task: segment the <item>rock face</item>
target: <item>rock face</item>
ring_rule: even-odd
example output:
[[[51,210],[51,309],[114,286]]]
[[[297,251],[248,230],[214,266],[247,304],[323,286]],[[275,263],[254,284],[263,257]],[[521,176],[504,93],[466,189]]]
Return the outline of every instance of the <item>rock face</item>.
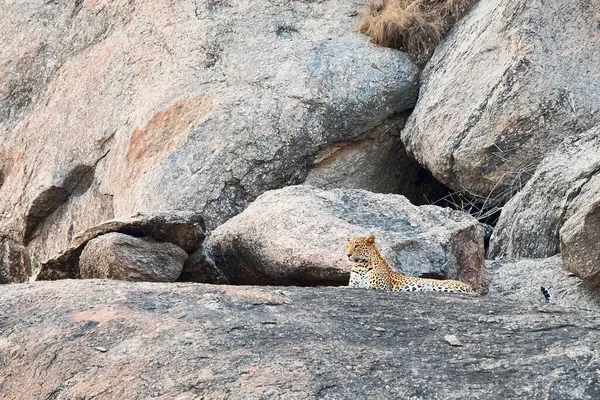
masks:
[[[414,204],[419,205],[428,204],[429,199],[439,199],[448,194],[449,190],[431,177],[430,173],[408,156],[400,137],[400,133],[405,124],[406,115],[399,115],[389,119],[371,131],[359,140],[338,143],[325,149],[317,155],[316,164],[307,177],[304,183],[323,189],[347,188],[363,189],[378,193],[399,193],[405,196]]]
[[[579,277],[593,286],[600,287],[600,193],[598,193],[596,201],[588,207],[581,209],[566,221],[560,231],[560,247],[562,258],[567,268]],[[600,173],[597,178],[600,183]]]
[[[213,231],[206,245],[214,257],[216,265],[235,283],[254,284],[325,284],[348,285],[350,268],[345,255],[345,247],[350,237],[375,234],[379,251],[394,269],[409,275],[431,275],[453,279],[461,279],[484,291],[487,285],[484,268],[483,231],[475,219],[463,213],[434,206],[415,207],[402,195],[376,194],[362,190],[341,189],[326,191],[309,186],[295,186],[264,193],[244,211]]]
[[[466,191],[483,197],[492,196],[500,202],[509,198],[533,173],[537,164],[558,146],[566,136],[578,137],[580,133],[600,122],[600,75],[596,72],[600,61],[600,48],[598,40],[598,3],[594,1],[577,1],[573,2],[530,0],[491,0],[478,2],[468,15],[461,20],[435,53],[423,72],[419,100],[402,135],[407,150],[440,181],[455,190]]]
[[[22,246],[13,242],[8,239],[0,239],[0,284],[10,283],[27,282],[30,273],[31,264],[26,249]]]
[[[204,238],[203,228],[204,224],[201,215],[189,212],[174,212],[170,213],[161,213],[149,215],[139,214],[129,218],[123,218],[106,221],[77,235],[63,252],[48,260],[43,260],[41,264],[41,271],[34,278],[43,280],[48,279],[75,278],[80,277],[79,264],[80,256],[88,243],[97,237],[115,232],[137,237],[145,237],[160,242],[168,242],[181,249],[188,254],[194,253],[200,249]],[[139,243],[135,246],[143,248],[143,244]],[[146,257],[153,257],[149,253]]]
[[[600,325],[596,312],[569,309],[557,305],[528,307],[499,298],[369,291],[345,288],[266,288],[205,285],[84,281],[60,281],[6,286],[0,293],[2,317],[0,325],[1,398],[7,398],[192,399],[258,399],[262,398],[313,399],[367,398],[374,399],[470,398],[493,399],[554,398],[599,399],[600,385],[596,362]],[[453,334],[462,346],[454,348],[444,337]]]
[[[172,282],[178,279],[181,274],[184,263],[188,257],[187,253],[180,248],[170,243],[160,243],[148,238],[137,238],[119,233],[109,233],[94,239],[87,243],[79,259],[80,276],[85,279],[89,278],[112,279],[134,281],[165,282]]]
[[[324,189],[343,188],[357,188],[382,193],[397,193],[402,190],[402,178],[408,178],[412,175],[406,172],[412,165],[414,169],[415,162],[410,160],[404,149],[399,133],[406,123],[406,116],[398,116],[390,119],[373,130],[362,140],[341,142],[327,148],[317,155],[316,165],[307,177],[304,183]],[[378,175],[377,171],[384,172]]]
[[[580,222],[570,221],[570,233],[577,226],[581,227],[585,224],[581,220],[588,211],[584,211],[600,198],[600,125],[589,130],[579,138],[565,140],[557,150],[546,157],[525,187],[504,206],[491,241],[489,256],[495,258],[541,258],[551,256],[559,252],[559,231],[565,222],[579,213],[584,212],[578,217]],[[594,242],[588,242],[586,246],[591,245],[586,251],[593,252]]]
[[[492,275],[490,286],[489,295],[493,297],[500,297],[518,302],[523,305],[542,305],[546,301],[541,291],[542,286],[549,290],[552,295],[552,303],[558,306],[583,308],[600,311],[600,290],[593,287],[567,271],[564,267],[560,254],[552,257],[541,259],[525,259],[516,261],[498,260],[485,262]]]
[[[366,38],[352,32],[360,5],[342,0],[279,2],[266,1],[154,2],[133,5],[129,0],[106,2],[75,0],[55,3],[5,2],[0,7],[0,41],[4,44],[0,59],[0,233],[30,248],[37,259],[40,249],[51,248],[53,254],[67,248],[74,235],[110,219],[145,213],[194,210],[205,216],[207,227],[211,229],[241,211],[250,200],[267,190],[303,181],[323,155],[341,143],[364,140],[385,120],[415,106],[419,69],[399,51],[375,47]],[[373,176],[388,172],[375,170]]]

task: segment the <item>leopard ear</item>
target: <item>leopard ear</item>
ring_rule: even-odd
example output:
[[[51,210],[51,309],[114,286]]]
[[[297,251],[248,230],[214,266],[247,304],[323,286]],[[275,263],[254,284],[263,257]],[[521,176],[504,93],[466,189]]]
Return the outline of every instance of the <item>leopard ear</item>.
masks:
[[[374,235],[370,235],[367,239],[367,243],[369,244],[373,244],[375,241],[375,237]]]

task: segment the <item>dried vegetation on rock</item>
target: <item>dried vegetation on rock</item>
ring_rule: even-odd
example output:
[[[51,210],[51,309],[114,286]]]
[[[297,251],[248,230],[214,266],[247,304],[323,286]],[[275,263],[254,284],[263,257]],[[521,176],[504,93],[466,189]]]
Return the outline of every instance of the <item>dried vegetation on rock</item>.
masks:
[[[419,62],[424,62],[430,57],[434,49],[441,41],[444,35],[470,8],[478,0],[369,0],[366,6],[358,25],[358,31],[370,37],[373,42],[379,45],[398,49],[408,53]]]
[[[557,398],[600,399],[598,361],[600,289],[600,45],[598,0],[370,0],[361,18],[361,4],[349,0],[301,1],[149,1],[0,1],[0,227],[0,283],[53,280],[0,287],[0,398],[196,399],[309,398]],[[475,297],[392,293],[336,288],[217,286],[178,283],[173,281],[268,285],[345,285],[348,281],[347,238],[375,234],[384,259],[406,275],[464,280],[484,293],[492,276],[489,296]],[[170,282],[153,284],[77,278],[101,278]],[[475,219],[492,223],[502,209],[494,234]],[[555,304],[546,304],[541,287],[550,290]],[[492,236],[488,256],[500,259],[485,261],[485,241]]]

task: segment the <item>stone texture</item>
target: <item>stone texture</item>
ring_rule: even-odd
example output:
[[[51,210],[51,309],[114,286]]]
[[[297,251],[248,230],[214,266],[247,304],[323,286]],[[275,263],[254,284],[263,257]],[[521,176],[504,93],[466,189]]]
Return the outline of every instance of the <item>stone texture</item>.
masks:
[[[201,216],[192,212],[172,212],[172,213],[138,214],[129,218],[122,218],[106,221],[102,223],[76,235],[65,249],[54,257],[41,262],[41,269],[37,279],[59,279],[79,277],[79,258],[88,242],[99,236],[114,232],[140,237],[147,236],[158,242],[168,242],[190,254],[200,249],[204,239],[203,220]]]
[[[212,257],[204,245],[201,249],[189,255],[188,259],[185,262],[180,276],[177,281],[186,282],[214,283],[217,284],[230,284],[229,280],[225,274],[216,266]]]
[[[172,282],[178,279],[182,271],[184,263],[188,257],[187,253],[180,248],[170,243],[159,243],[148,237],[138,238],[120,233],[112,232],[98,237],[88,242],[83,250],[79,259],[80,277],[84,279],[112,279],[132,281],[165,282]]]
[[[533,173],[537,164],[568,136],[574,137],[600,122],[600,75],[596,72],[600,61],[600,40],[597,23],[599,15],[598,1],[489,0],[478,2],[468,15],[459,22],[435,53],[423,72],[419,100],[408,121],[402,137],[408,151],[440,181],[455,190],[498,199],[499,204],[508,199]]]
[[[32,267],[26,249],[22,246],[13,242],[9,239],[0,239],[0,284],[26,282],[30,276]]]
[[[406,115],[398,115],[387,120],[358,140],[337,143],[324,149],[317,155],[316,164],[307,177],[304,183],[323,189],[348,188],[363,189],[378,193],[400,193],[409,199],[413,204],[422,205],[443,197],[449,193],[448,189],[431,177],[430,172],[420,167],[418,163],[409,157],[400,138],[400,134],[406,120]]]
[[[566,268],[588,283],[596,287],[600,287],[600,186],[598,186],[598,194],[595,202],[579,210],[565,222],[560,231],[560,249],[563,261]],[[598,180],[600,183],[600,174],[598,174]]]
[[[408,178],[411,173],[406,173],[406,167],[404,163],[412,166],[416,163],[410,160],[404,149],[400,136],[400,132],[406,121],[406,116],[397,116],[386,121],[359,140],[337,143],[324,149],[317,155],[315,167],[308,175],[304,183],[324,189],[343,188],[358,188],[381,193],[395,193],[402,189],[402,177]],[[378,177],[377,171],[382,172]]]
[[[594,400],[599,398],[598,347],[600,340],[600,321],[595,312],[550,305],[523,307],[520,303],[498,298],[370,291],[342,288],[269,288],[81,280],[49,282],[6,286],[0,293],[0,351],[2,398],[192,399],[426,399],[510,399],[537,398]],[[443,338],[453,334],[463,346],[454,348]]]
[[[541,291],[542,286],[549,290],[553,297],[552,304],[561,307],[575,307],[600,311],[600,290],[594,288],[569,272],[565,269],[560,254],[552,257],[541,259],[504,260],[487,261],[486,264],[492,275],[489,293],[490,297],[499,297],[513,301],[517,301],[524,306],[539,306],[545,303],[545,299]]]
[[[419,70],[403,53],[370,45],[367,38],[352,32],[360,5],[342,0],[277,2],[268,1],[150,2],[134,4],[127,0],[107,2],[73,0],[61,2],[2,2],[0,9],[0,63],[0,229],[14,241],[29,246],[35,258],[50,259],[45,249],[53,254],[65,251],[74,235],[110,219],[127,217],[138,212],[194,211],[203,214],[210,230],[242,210],[249,202],[266,190],[303,182],[328,147],[354,140],[361,141],[385,119],[412,108],[416,100]],[[373,175],[388,173],[376,170]]]
[[[466,281],[484,292],[487,284],[484,268],[483,230],[475,219],[464,213],[434,206],[413,206],[403,195],[375,194],[364,190],[338,189],[326,191],[309,186],[294,186],[264,193],[244,211],[213,231],[206,244],[216,264],[233,283],[254,284],[275,284],[348,285],[350,267],[345,255],[345,247],[350,237],[375,234],[378,248],[393,268],[408,275],[430,275]]]
[[[567,139],[552,153],[545,158],[525,187],[504,206],[491,240],[489,256],[493,258],[541,258],[551,256],[559,252],[559,231],[565,222],[600,198],[600,124],[575,139]]]

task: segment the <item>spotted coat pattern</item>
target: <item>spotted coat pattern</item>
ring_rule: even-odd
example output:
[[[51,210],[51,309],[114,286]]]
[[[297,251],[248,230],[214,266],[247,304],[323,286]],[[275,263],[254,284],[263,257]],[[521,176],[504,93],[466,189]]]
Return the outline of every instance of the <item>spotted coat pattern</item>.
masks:
[[[361,288],[390,290],[395,291],[436,291],[452,293],[476,293],[470,285],[456,280],[441,280],[406,276],[395,271],[388,264],[381,256],[374,243],[376,238],[372,235],[368,237],[358,237],[350,239],[347,246],[346,253],[352,267],[350,278],[349,286]]]

